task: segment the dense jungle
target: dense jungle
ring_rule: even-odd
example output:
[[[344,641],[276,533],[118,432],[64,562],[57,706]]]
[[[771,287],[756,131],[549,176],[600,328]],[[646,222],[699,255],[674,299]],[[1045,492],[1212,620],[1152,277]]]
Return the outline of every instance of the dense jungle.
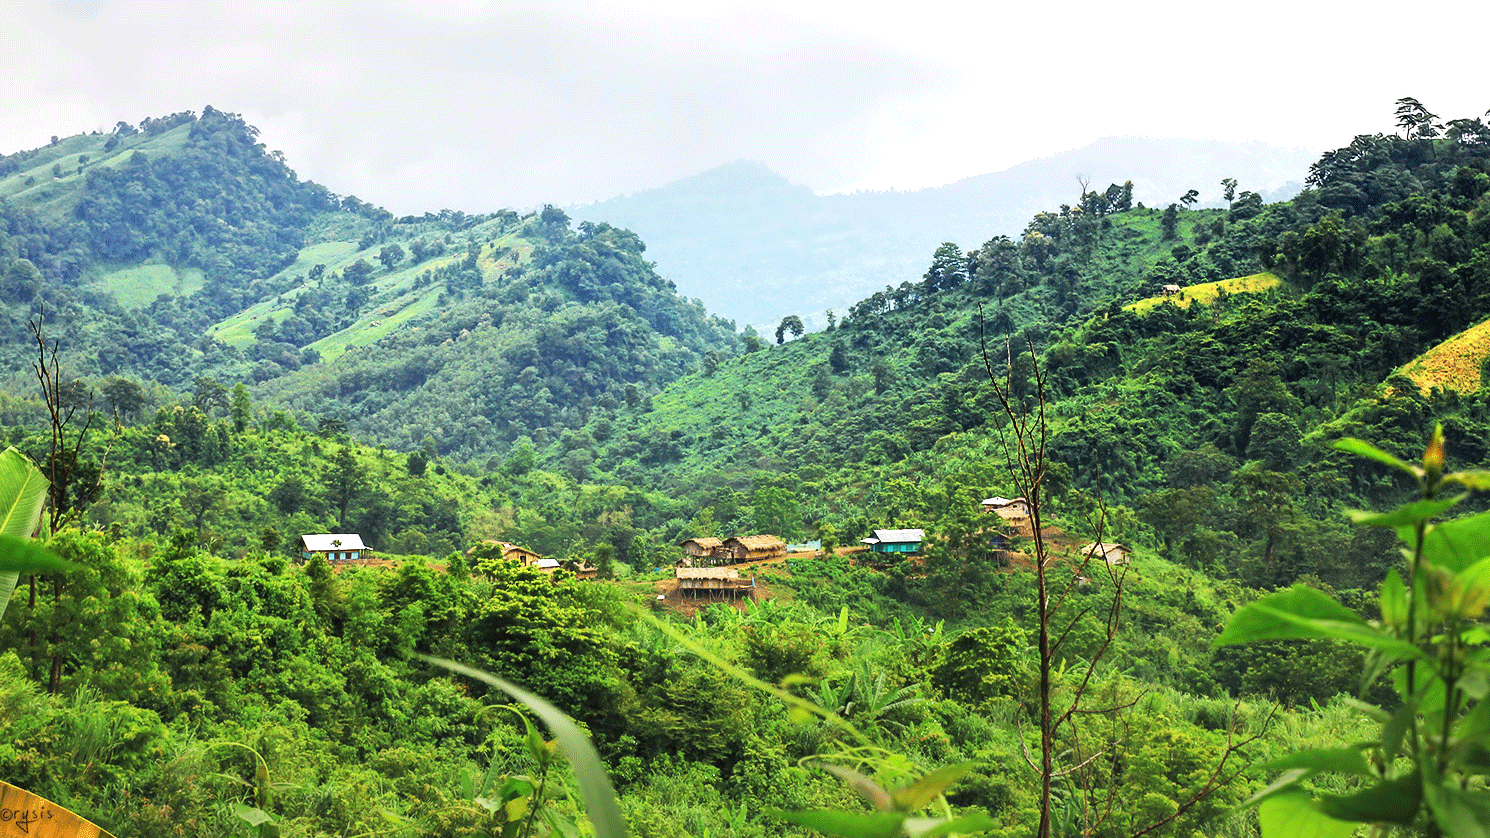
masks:
[[[1490,596],[1490,442],[1490,129],[1481,118],[1445,119],[1404,98],[1395,135],[1363,135],[1314,162],[1300,196],[1273,204],[1231,179],[1197,187],[1163,207],[1134,204],[1132,183],[1091,187],[1030,220],[1022,236],[940,245],[925,270],[805,329],[799,314],[764,335],[679,296],[629,230],[570,219],[561,209],[403,216],[300,179],[240,117],[207,106],[0,157],[0,428],[5,571],[16,581],[0,622],[0,776],[123,836],[615,835],[602,798],[633,836],[1212,836],[1484,833],[1490,818],[1490,635],[1481,624]],[[688,600],[677,590],[683,540],[776,535],[792,552],[739,567],[745,595]],[[304,534],[358,534],[371,559],[305,558]],[[864,550],[876,530],[921,530],[913,555]],[[1026,499],[1025,524],[984,510],[987,498]],[[503,543],[558,561],[557,570],[505,559]],[[1199,189],[1223,193],[1226,208],[1193,209]],[[550,713],[573,719],[589,755]]]

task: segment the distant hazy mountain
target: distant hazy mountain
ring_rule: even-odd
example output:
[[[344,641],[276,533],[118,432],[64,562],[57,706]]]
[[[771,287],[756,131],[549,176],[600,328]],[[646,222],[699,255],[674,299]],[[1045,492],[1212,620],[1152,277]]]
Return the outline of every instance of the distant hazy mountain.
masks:
[[[783,315],[796,313],[811,321],[820,320],[825,309],[841,311],[874,291],[921,277],[939,243],[952,240],[968,250],[999,234],[1018,236],[1035,213],[1079,200],[1081,177],[1095,189],[1132,179],[1136,201],[1163,207],[1195,188],[1203,205],[1220,203],[1222,178],[1237,178],[1240,189],[1258,192],[1269,202],[1295,195],[1317,153],[1260,144],[1197,140],[1107,137],[1083,148],[1026,162],[1001,172],[976,176],[949,185],[908,192],[868,192],[818,196],[805,186],[795,186],[760,162],[738,160],[654,190],[616,198],[571,211],[577,219],[606,222],[633,230],[648,244],[647,255],[685,296],[700,298],[711,311],[745,324],[773,326]]]

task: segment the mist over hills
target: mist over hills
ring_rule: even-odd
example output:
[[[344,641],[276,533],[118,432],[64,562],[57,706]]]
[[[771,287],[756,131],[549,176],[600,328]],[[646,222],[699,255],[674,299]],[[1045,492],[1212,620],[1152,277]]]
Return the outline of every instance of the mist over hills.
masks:
[[[852,303],[886,286],[920,279],[938,244],[950,240],[969,250],[998,235],[1018,236],[1035,213],[1079,200],[1082,177],[1097,191],[1112,183],[1133,182],[1135,200],[1161,208],[1192,189],[1200,191],[1200,206],[1220,205],[1220,180],[1231,177],[1269,202],[1296,195],[1316,153],[1261,144],[1173,138],[1110,137],[1077,149],[1022,163],[1004,171],[976,176],[943,186],[905,192],[890,191],[816,195],[807,187],[793,184],[759,161],[735,161],[661,187],[570,210],[577,219],[608,222],[633,230],[649,244],[648,255],[684,295],[699,298],[711,311],[745,324],[772,326],[785,314],[800,314],[810,325],[822,322],[824,309],[842,311]]]

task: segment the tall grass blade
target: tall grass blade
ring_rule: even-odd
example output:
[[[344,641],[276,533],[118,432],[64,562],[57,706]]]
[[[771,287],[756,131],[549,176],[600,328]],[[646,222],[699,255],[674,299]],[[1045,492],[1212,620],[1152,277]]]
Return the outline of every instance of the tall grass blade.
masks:
[[[558,741],[561,750],[571,763],[589,819],[594,827],[597,838],[625,838],[626,829],[613,786],[597,753],[587,737],[564,712],[545,700],[499,677],[478,669],[448,660],[417,654],[417,658],[495,687],[527,707],[545,723]]]

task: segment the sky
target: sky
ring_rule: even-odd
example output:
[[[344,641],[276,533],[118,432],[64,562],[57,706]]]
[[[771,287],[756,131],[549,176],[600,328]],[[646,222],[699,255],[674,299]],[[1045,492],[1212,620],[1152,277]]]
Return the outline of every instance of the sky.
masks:
[[[1246,140],[1317,151],[1344,145],[1356,134],[1394,131],[1395,100],[1412,95],[1445,119],[1480,115],[1490,108],[1490,88],[1483,84],[1483,34],[1490,29],[1490,3],[1438,3],[1432,15],[1375,14],[1356,3],[1264,0],[1243,4],[1087,0],[1014,6],[1002,2],[753,0],[749,3],[435,0],[413,2],[0,1],[0,155],[43,145],[51,138],[209,106],[244,116],[302,177],[403,214],[452,209],[475,212],[584,204],[669,183],[736,159],[754,159],[818,193],[933,187],[1089,144],[1104,135]]]

